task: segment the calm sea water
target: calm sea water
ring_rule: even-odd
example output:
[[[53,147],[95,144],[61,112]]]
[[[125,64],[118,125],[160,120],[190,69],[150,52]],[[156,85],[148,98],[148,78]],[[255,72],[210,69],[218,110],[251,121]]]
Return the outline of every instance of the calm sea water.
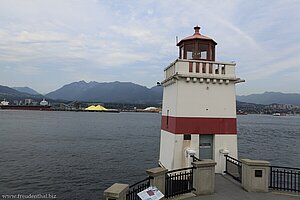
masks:
[[[103,199],[103,191],[115,182],[119,182],[132,184],[146,177],[145,169],[156,167],[159,154],[160,126],[160,114],[152,113],[99,113],[65,112],[19,111],[0,111],[0,195],[7,194],[54,194],[59,199],[85,199],[94,200]],[[262,159],[270,160],[273,165],[279,165],[300,167],[300,117],[277,117],[262,115],[238,116],[239,137],[239,158]]]

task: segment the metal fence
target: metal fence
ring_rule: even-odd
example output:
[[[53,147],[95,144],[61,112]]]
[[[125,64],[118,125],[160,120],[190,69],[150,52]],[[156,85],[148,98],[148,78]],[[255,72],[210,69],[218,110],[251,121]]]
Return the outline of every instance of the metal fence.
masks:
[[[281,167],[279,166],[270,166],[270,175],[269,188],[278,190],[294,192],[300,192],[300,168]]]
[[[227,155],[225,155],[226,163],[225,169],[225,173],[231,176],[231,177],[239,182],[241,182],[242,178],[242,165],[241,161],[238,160],[234,158]]]
[[[170,171],[166,173],[165,180],[165,197],[167,198],[175,196],[182,194],[191,192],[193,189],[193,167],[189,167],[191,168],[184,168]]]
[[[148,177],[144,179],[130,186],[129,185],[129,189],[126,194],[126,200],[140,200],[140,199],[137,194],[138,193],[144,190],[150,186],[150,181],[151,177]]]
[[[197,156],[192,155],[191,158],[192,156],[193,162],[201,161],[202,160],[196,157]]]

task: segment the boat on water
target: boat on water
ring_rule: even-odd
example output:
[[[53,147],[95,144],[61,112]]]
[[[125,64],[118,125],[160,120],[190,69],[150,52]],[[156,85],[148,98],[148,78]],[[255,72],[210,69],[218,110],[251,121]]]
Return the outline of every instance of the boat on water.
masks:
[[[273,116],[281,116],[281,114],[279,113],[274,113]]]
[[[50,105],[46,106],[38,105],[0,105],[0,109],[16,110],[38,110],[47,111],[51,111],[51,107]]]
[[[238,110],[236,114],[239,115],[248,115],[248,113],[244,111],[240,110]]]
[[[26,105],[10,105],[8,101],[5,100],[0,102],[0,109],[9,110],[34,110],[47,111],[51,111],[51,105],[44,99],[39,103],[41,104],[34,105],[30,104]]]

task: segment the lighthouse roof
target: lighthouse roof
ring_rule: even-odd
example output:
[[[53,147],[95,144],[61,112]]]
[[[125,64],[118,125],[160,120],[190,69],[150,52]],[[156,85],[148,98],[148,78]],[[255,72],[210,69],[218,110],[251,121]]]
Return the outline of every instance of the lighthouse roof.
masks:
[[[208,37],[201,34],[200,33],[200,28],[199,26],[195,26],[194,29],[195,30],[194,34],[183,39],[176,45],[179,46],[185,41],[194,40],[209,40],[215,43],[216,44],[217,44],[213,39]]]

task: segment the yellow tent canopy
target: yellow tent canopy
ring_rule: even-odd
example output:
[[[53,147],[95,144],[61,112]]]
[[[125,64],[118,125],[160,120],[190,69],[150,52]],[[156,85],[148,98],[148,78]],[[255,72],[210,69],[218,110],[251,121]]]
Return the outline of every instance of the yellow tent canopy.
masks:
[[[85,110],[90,111],[104,111],[108,110],[104,107],[100,105],[92,105],[86,108],[85,109]]]

